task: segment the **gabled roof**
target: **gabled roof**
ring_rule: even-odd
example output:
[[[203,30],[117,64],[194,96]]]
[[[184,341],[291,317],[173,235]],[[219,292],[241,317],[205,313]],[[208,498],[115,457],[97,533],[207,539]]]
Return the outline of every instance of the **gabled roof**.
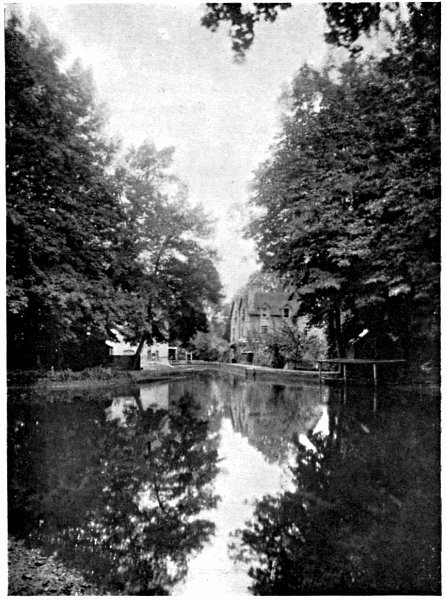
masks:
[[[234,310],[239,310],[243,305],[249,315],[259,315],[264,306],[268,306],[271,315],[280,316],[283,314],[283,308],[288,307],[292,313],[296,312],[300,304],[291,298],[291,293],[283,291],[267,292],[260,289],[251,288],[235,298],[232,304],[230,316],[232,317]]]
[[[247,310],[247,312],[249,312],[248,307],[248,295],[245,291],[245,293],[239,295],[234,298],[231,304],[230,316],[230,320],[232,317],[232,313],[233,315],[234,310],[239,311],[243,305]]]
[[[281,313],[283,307],[288,305],[288,295],[284,292],[264,292],[260,291],[254,293],[251,306],[249,308],[249,313],[258,313],[266,305],[268,306],[272,314]]]

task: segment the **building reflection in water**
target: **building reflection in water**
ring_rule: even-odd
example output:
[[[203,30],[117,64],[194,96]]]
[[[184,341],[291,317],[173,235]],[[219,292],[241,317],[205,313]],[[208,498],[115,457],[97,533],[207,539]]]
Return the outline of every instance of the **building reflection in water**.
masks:
[[[157,410],[162,409],[167,410],[169,406],[169,385],[166,381],[155,385],[142,385],[133,395],[123,396],[118,396],[114,397],[111,405],[106,409],[107,421],[118,421],[123,425],[125,422],[125,414],[132,408],[144,411],[150,408]]]
[[[246,593],[249,586],[262,595],[293,595],[301,592],[339,590],[339,585],[349,581],[350,555],[361,562],[367,554],[355,554],[363,531],[375,531],[375,514],[392,518],[407,538],[419,539],[418,551],[411,551],[422,563],[425,575],[436,557],[435,517],[437,513],[436,487],[432,477],[436,465],[434,417],[430,414],[435,403],[418,403],[409,395],[391,403],[388,396],[379,396],[375,412],[373,398],[362,390],[349,390],[346,398],[343,388],[253,382],[230,377],[213,378],[204,376],[140,386],[117,393],[86,392],[73,397],[12,397],[8,410],[9,533],[58,556],[66,564],[77,568],[105,592],[133,595]],[[233,562],[227,548],[239,538],[231,534],[239,528],[249,561]],[[249,532],[245,522],[263,518],[261,533]],[[366,552],[387,552],[372,535]],[[299,564],[309,567],[296,584],[284,573],[299,573]],[[404,515],[405,523],[398,522],[398,511],[405,505]],[[331,564],[341,579],[330,581]],[[252,577],[247,574],[255,564],[260,571]],[[418,523],[431,530],[424,538]],[[421,493],[412,473],[424,484]],[[307,542],[301,545],[299,535],[304,530]],[[389,539],[389,548],[396,549],[396,539]],[[429,555],[424,539],[435,549]],[[412,523],[413,514],[423,516]]]
[[[313,429],[327,410],[326,406],[328,401],[328,388],[324,386],[304,385],[282,385],[264,382],[260,385],[254,382],[245,381],[232,377],[230,388],[226,390],[228,408],[234,429],[248,438],[251,444],[260,450],[269,462],[278,462],[284,465],[288,460],[290,448],[294,447],[293,440],[299,439],[306,440],[308,432]]]
[[[215,524],[215,533],[200,552],[190,562],[187,577],[173,589],[172,595],[205,595],[246,594],[251,582],[246,564],[232,561],[228,548],[232,538],[231,532],[253,516],[256,501],[265,495],[294,490],[293,476],[288,466],[295,463],[295,445],[292,440],[298,434],[306,432],[321,420],[326,411],[327,389],[318,387],[292,386],[250,382],[232,377],[226,377],[218,382],[221,400],[219,404],[224,410],[225,418],[221,421],[219,453],[221,467],[215,481],[215,489],[221,500],[217,507],[208,516]]]
[[[356,386],[346,389],[342,386],[331,388],[329,400],[311,431],[298,434],[293,472],[294,488],[261,498],[256,504],[253,517],[234,532],[231,552],[234,559],[247,564],[251,577],[250,591],[256,595],[308,595],[439,594],[441,587],[440,555],[441,543],[441,526],[439,396],[427,390],[393,387],[377,389]]]

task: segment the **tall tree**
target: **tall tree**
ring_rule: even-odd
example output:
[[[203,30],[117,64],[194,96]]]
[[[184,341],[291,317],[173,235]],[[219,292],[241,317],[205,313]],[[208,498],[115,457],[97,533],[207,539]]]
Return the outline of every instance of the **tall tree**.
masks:
[[[116,326],[124,326],[126,338],[140,341],[165,338],[169,322],[170,336],[185,342],[198,330],[206,329],[208,303],[219,303],[220,280],[214,264],[215,254],[203,243],[210,230],[208,221],[202,210],[188,206],[185,186],[168,172],[173,149],[158,151],[150,143],[129,151],[123,166],[116,168],[116,148],[107,143],[102,134],[102,116],[97,106],[91,76],[76,63],[68,69],[62,67],[63,50],[47,33],[42,24],[34,23],[27,31],[15,16],[7,24],[5,35],[6,61],[6,136],[8,325],[8,366],[67,366],[63,353],[72,355],[75,347],[89,340],[105,340]]]
[[[117,172],[117,178],[120,186],[125,219],[123,226],[128,231],[123,240],[132,239],[131,248],[137,248],[140,270],[135,272],[136,278],[131,278],[124,264],[118,261],[114,267],[114,274],[125,287],[129,281],[139,293],[140,313],[138,320],[127,319],[127,335],[129,339],[138,340],[141,348],[144,341],[167,339],[176,340],[185,343],[198,331],[207,329],[206,311],[209,305],[219,305],[221,284],[215,265],[215,253],[205,245],[211,231],[209,220],[200,207],[192,207],[188,202],[186,189],[183,183],[170,173],[173,149],[169,148],[158,151],[152,143],[146,141],[138,148],[131,148]]]
[[[250,232],[257,241],[261,258],[267,267],[277,271],[299,287],[306,311],[313,314],[315,320],[326,318],[334,335],[338,353],[342,353],[344,342],[340,333],[340,311],[349,316],[354,328],[370,325],[409,335],[416,329],[438,327],[440,182],[439,87],[439,6],[411,7],[411,21],[402,27],[396,49],[380,61],[359,62],[353,58],[334,73],[327,67],[321,74],[304,67],[296,78],[286,99],[282,135],[275,145],[271,158],[259,168],[254,188],[253,202],[264,209],[264,214],[252,222]]]
[[[89,73],[82,70],[78,63],[65,70],[61,68],[62,48],[49,37],[41,24],[36,23],[26,32],[18,19],[14,17],[7,22],[5,34],[7,242],[8,326],[8,345],[10,362],[19,361],[22,366],[38,364],[38,355],[48,364],[57,364],[63,343],[91,335],[105,335],[115,312],[114,291],[107,269],[114,259],[114,249],[120,213],[117,193],[106,172],[113,149],[101,138],[101,116],[95,105],[93,87]]]

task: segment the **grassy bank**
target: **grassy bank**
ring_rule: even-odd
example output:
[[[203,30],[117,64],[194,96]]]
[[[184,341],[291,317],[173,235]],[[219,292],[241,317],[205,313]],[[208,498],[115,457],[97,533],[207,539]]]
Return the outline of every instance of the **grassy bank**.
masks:
[[[131,371],[114,369],[109,367],[98,367],[86,369],[82,371],[73,371],[69,369],[58,371],[12,371],[7,373],[7,387],[27,387],[31,386],[41,389],[62,389],[99,387],[142,383],[180,376],[186,373],[216,368],[209,363],[198,363],[191,365],[154,365],[148,370]]]
[[[149,369],[133,371],[119,369],[108,367],[98,367],[86,369],[82,371],[73,371],[69,369],[58,371],[12,371],[7,374],[7,388],[28,387],[32,386],[41,389],[55,390],[62,389],[80,389],[132,385],[181,377],[194,373],[212,370],[258,381],[276,381],[280,383],[305,382],[312,384],[319,384],[319,375],[318,371],[288,370],[277,369],[255,365],[241,364],[195,361],[190,364],[152,364]],[[386,377],[381,380],[379,385],[396,385],[402,388],[426,387],[439,388],[438,383],[433,376],[415,379],[411,377],[394,379]],[[351,378],[348,385],[371,385],[371,380]],[[334,374],[325,370],[322,375],[329,376]]]

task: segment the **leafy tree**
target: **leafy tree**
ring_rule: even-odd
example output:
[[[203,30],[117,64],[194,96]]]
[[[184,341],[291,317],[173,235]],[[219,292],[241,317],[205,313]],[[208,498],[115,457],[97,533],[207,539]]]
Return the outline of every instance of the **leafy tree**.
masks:
[[[193,353],[194,360],[218,361],[220,359],[220,355],[217,338],[209,332],[197,332],[194,337],[190,341],[190,348]]]
[[[248,283],[244,287],[240,293],[241,294],[248,290],[249,286],[254,286],[262,288],[263,291],[268,292],[276,292],[282,289],[282,284],[279,277],[275,273],[258,270],[250,275],[248,279]]]
[[[89,73],[82,70],[78,62],[64,71],[60,65],[63,54],[62,48],[49,37],[41,24],[36,23],[26,32],[17,18],[13,16],[7,23],[5,34],[7,243],[8,337],[9,359],[27,365],[36,364],[38,354],[46,364],[58,364],[57,352],[64,343],[91,336],[106,336],[110,324],[116,317],[115,290],[107,271],[114,260],[118,225],[121,215],[117,193],[112,181],[106,175],[113,149],[101,136],[102,117],[95,105],[93,87]]]
[[[111,335],[114,327],[123,327],[126,338],[141,341],[167,336],[185,342],[198,330],[207,328],[206,312],[210,304],[219,304],[221,284],[214,264],[215,254],[202,243],[210,231],[209,223],[201,209],[188,206],[184,184],[168,173],[173,148],[157,151],[150,143],[129,151],[124,165],[116,169],[116,149],[102,135],[102,115],[96,104],[91,76],[76,63],[68,69],[62,66],[63,50],[37,21],[26,32],[15,15],[8,22],[5,33],[7,236],[8,338],[8,366],[73,366],[72,357],[95,354],[98,344]]]
[[[327,23],[330,29],[325,35],[326,42],[337,46],[342,46],[351,49],[352,53],[357,53],[363,49],[359,44],[355,44],[363,32],[369,33],[373,29],[377,30],[379,25],[380,17],[384,11],[398,11],[398,3],[344,3],[336,2],[334,3],[322,3],[326,15]]]
[[[261,258],[266,267],[276,271],[297,287],[303,300],[303,311],[312,314],[314,321],[327,321],[336,353],[343,354],[348,320],[351,332],[365,326],[393,330],[409,347],[413,342],[413,335],[422,329],[435,330],[438,320],[440,181],[439,92],[439,46],[438,5],[423,6],[419,9],[412,8],[410,23],[402,28],[396,51],[380,61],[361,63],[352,58],[335,73],[328,67],[319,73],[303,66],[285,101],[282,135],[273,148],[272,157],[259,168],[253,191],[253,201],[265,211],[254,221],[249,230],[257,242]]]
[[[230,338],[229,330],[230,326],[230,320],[229,318],[230,314],[231,306],[230,302],[224,302],[221,306],[211,317],[210,322],[210,326],[217,337],[218,337],[227,342],[229,342]]]
[[[243,347],[243,351],[249,351],[253,352],[253,364],[264,366],[270,366],[274,368],[282,368],[288,363],[309,363],[326,355],[326,344],[315,332],[312,328],[303,328],[301,324],[291,324],[285,323],[279,328],[272,332],[264,334],[256,331],[249,331],[247,337],[246,343]]]
[[[245,9],[242,4],[236,3],[207,3],[206,14],[202,17],[201,24],[212,31],[216,31],[220,23],[226,21],[230,24],[230,34],[232,41],[232,49],[234,53],[234,57],[237,62],[243,62],[246,50],[250,47],[254,39],[254,27],[257,22],[261,21],[274,22],[278,14],[278,10],[290,8],[292,4],[286,3],[254,3],[251,9]]]
[[[189,347],[193,352],[194,358],[201,360],[216,361],[225,361],[228,359],[229,349],[228,339],[224,338],[226,321],[229,315],[224,315],[222,311],[208,317],[208,331],[204,332],[200,331],[196,333],[189,343]]]
[[[387,30],[394,34],[394,27],[391,22],[400,22],[400,9],[398,3],[391,2],[381,3],[345,3],[337,2],[335,3],[321,3],[324,9],[329,30],[324,36],[327,43],[348,48],[352,54],[358,53],[363,49],[358,40],[363,34],[367,34],[378,29],[382,21]],[[248,6],[236,3],[206,3],[206,12],[201,21],[202,25],[214,32],[218,29],[221,22],[228,22],[230,26],[229,32],[232,42],[235,62],[243,62],[247,51],[254,41],[256,24],[261,21],[274,22],[280,11],[290,8],[293,4],[287,3],[253,3]]]
[[[169,173],[174,148],[157,151],[152,143],[146,142],[138,148],[131,148],[116,173],[122,196],[123,209],[125,217],[121,227],[127,232],[122,237],[128,247],[120,246],[120,258],[114,267],[114,276],[123,288],[135,294],[135,312],[132,318],[126,320],[128,338],[140,341],[139,349],[145,341],[168,339],[185,343],[198,331],[205,331],[208,326],[206,312],[210,306],[219,304],[221,284],[214,262],[216,253],[206,247],[205,242],[211,231],[209,221],[200,207],[193,207],[188,204],[186,187],[177,178]],[[138,254],[138,267],[131,274],[127,269],[129,249],[131,265],[133,250]]]
[[[287,363],[308,363],[325,356],[325,344],[320,337],[317,336],[315,332],[310,329],[295,325],[285,323],[278,331],[268,334],[267,343],[269,350],[274,358],[272,366],[282,367]]]

